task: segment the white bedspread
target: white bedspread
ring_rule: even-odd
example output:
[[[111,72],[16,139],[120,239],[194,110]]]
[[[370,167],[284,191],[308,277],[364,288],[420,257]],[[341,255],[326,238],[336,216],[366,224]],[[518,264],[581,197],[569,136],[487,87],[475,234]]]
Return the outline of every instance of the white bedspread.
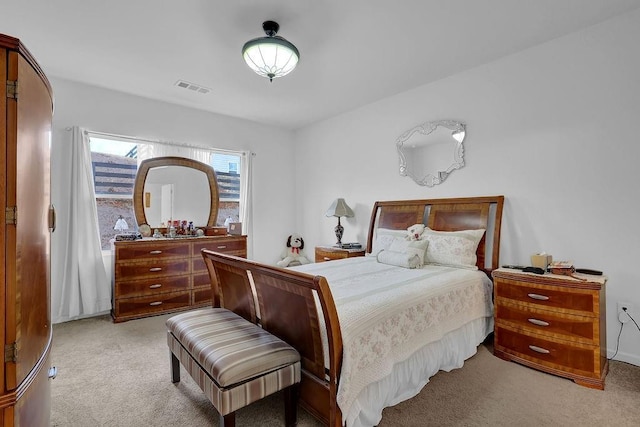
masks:
[[[439,340],[445,335],[475,320],[492,316],[491,282],[483,272],[439,266],[426,266],[421,269],[409,269],[378,263],[374,257],[358,257],[322,263],[308,264],[293,269],[326,277],[333,295],[341,327],[343,342],[343,359],[337,401],[347,424],[357,416],[358,409],[352,407],[358,396],[366,387],[383,379],[391,373],[395,364],[405,361],[425,345]]]

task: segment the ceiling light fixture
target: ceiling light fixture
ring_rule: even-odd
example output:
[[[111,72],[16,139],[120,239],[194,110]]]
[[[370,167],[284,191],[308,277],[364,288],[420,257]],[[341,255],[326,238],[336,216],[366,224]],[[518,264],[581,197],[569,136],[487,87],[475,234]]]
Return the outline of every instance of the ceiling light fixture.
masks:
[[[279,24],[273,21],[264,21],[263,28],[267,36],[253,39],[245,43],[242,50],[243,57],[248,66],[258,74],[268,78],[272,81],[275,78],[281,77],[291,72],[296,66],[299,60],[300,55],[298,49],[291,43],[285,39],[276,35],[279,29]]]

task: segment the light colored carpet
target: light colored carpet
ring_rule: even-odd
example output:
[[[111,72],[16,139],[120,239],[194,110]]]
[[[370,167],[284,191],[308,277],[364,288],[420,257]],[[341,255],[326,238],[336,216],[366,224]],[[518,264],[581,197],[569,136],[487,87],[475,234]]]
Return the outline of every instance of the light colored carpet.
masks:
[[[186,372],[181,369],[182,381],[175,385],[170,382],[169,358],[164,321],[171,315],[155,317],[114,324],[108,315],[54,325],[53,363],[58,369],[58,376],[52,383],[52,425],[63,427],[106,426],[128,427],[147,426],[217,426],[218,415]],[[640,367],[612,361],[604,392],[579,386],[568,380],[546,374],[493,357],[490,345],[481,345],[477,353],[460,369],[436,374],[418,396],[385,410],[379,427],[412,426],[602,426],[606,425],[627,426],[640,426]],[[237,412],[237,426],[266,427],[283,425],[284,415],[282,396],[278,393]],[[315,427],[321,425],[304,411],[300,409],[298,426]]]

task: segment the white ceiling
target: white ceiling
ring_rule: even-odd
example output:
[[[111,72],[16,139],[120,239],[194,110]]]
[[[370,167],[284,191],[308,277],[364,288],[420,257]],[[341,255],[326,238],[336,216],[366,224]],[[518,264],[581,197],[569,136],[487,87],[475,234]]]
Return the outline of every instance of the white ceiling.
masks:
[[[291,129],[296,129],[380,99],[445,77],[595,24],[640,7],[640,0],[274,0],[102,0],[0,0],[0,32],[21,39],[50,77],[58,77],[191,107]],[[261,24],[266,20],[275,20],[281,25],[279,34],[297,46],[301,54],[299,65],[291,74],[271,82],[253,73],[244,63],[240,50],[247,40],[264,35]],[[175,84],[180,79],[212,89],[205,95],[179,88]]]

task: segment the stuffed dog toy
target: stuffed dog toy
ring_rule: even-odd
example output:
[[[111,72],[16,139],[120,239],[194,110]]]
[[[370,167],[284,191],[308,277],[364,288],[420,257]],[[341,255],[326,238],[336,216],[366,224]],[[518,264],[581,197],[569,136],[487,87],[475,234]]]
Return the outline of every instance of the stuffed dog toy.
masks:
[[[299,263],[301,265],[311,263],[303,252],[304,246],[304,240],[299,234],[293,234],[288,237],[286,245],[286,249],[284,250],[280,261],[277,262],[277,265],[281,267],[286,267],[290,265],[295,262]]]
[[[422,235],[426,228],[424,224],[415,224],[407,228],[407,233],[406,240],[417,241],[415,240],[420,240],[422,239]]]

